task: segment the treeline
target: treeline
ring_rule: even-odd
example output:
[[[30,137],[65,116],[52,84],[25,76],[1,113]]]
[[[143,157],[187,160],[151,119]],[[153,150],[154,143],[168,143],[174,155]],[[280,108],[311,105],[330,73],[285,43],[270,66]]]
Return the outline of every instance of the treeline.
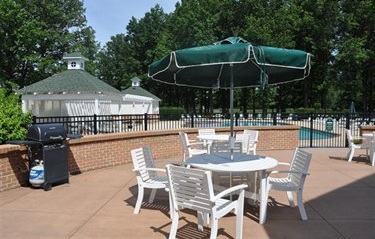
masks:
[[[168,14],[158,5],[152,8],[140,19],[132,18],[129,23],[124,23],[126,32],[111,37],[110,41],[101,47],[95,40],[94,29],[87,25],[83,3],[79,0],[43,1],[4,0],[0,2],[0,51],[1,55],[0,68],[0,78],[2,86],[11,89],[24,86],[43,79],[63,69],[65,65],[61,61],[63,54],[78,50],[90,60],[87,71],[119,89],[130,87],[130,78],[137,76],[142,79],[142,86],[162,99],[161,106],[181,106],[188,112],[207,113],[217,109],[226,114],[229,107],[229,92],[222,90],[206,90],[166,85],[152,81],[147,78],[148,65],[176,49],[209,44],[231,36],[239,36],[255,44],[298,49],[310,52],[313,56],[313,64],[310,76],[304,81],[258,89],[245,88],[235,92],[235,107],[238,112],[249,112],[253,109],[267,109],[282,112],[289,108],[311,108],[347,112],[351,102],[355,103],[357,111],[373,112],[375,107],[375,13],[375,0],[354,1],[350,0],[269,0],[265,1],[253,0],[182,0],[176,3],[175,11]]]

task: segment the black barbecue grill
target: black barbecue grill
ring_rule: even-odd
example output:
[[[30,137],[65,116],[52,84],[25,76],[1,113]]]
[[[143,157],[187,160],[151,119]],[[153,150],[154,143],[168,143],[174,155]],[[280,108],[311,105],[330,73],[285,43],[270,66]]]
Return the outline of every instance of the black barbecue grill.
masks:
[[[69,182],[68,167],[67,147],[66,143],[67,135],[66,131],[62,124],[35,124],[30,126],[27,133],[27,139],[19,141],[8,141],[7,143],[22,145],[26,145],[28,149],[29,167],[29,171],[43,159],[44,171],[44,182],[42,186],[45,191],[50,190],[53,183],[60,182]]]

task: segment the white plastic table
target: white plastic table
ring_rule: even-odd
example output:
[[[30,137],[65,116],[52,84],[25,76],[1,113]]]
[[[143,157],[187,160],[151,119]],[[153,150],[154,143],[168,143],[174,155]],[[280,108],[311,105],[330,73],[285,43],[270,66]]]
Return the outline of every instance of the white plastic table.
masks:
[[[215,153],[213,154],[204,154],[191,157],[188,162],[190,166],[207,170],[221,172],[259,172],[260,178],[259,203],[260,201],[259,223],[264,225],[266,218],[268,195],[266,175],[266,170],[273,168],[279,163],[276,159],[269,157],[257,155],[250,155],[242,153],[233,153],[233,160],[230,159],[230,153]],[[256,192],[252,192],[250,197],[253,198]]]

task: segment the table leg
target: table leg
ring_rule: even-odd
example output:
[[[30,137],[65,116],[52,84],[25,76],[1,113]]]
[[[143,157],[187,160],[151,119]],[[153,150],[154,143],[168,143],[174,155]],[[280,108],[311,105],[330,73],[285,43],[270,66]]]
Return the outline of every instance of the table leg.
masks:
[[[268,196],[267,183],[266,171],[264,170],[263,170],[259,172],[260,180],[260,201],[259,222],[260,224],[264,224],[266,219],[267,209]]]

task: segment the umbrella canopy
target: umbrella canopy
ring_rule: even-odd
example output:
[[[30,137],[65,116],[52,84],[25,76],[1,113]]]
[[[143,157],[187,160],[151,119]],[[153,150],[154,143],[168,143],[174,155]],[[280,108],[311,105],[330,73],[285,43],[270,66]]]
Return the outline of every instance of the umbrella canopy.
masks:
[[[238,37],[232,37],[216,43],[212,45],[189,48],[173,51],[167,56],[149,65],[149,70],[148,74],[152,79],[166,83],[184,86],[207,88],[222,88],[226,89],[259,86],[263,86],[266,84],[279,84],[304,79],[309,75],[310,69],[310,54],[300,50],[293,50],[264,46],[255,45]],[[233,85],[231,85],[231,77],[233,77]]]
[[[182,49],[173,51],[167,56],[149,65],[149,70],[148,75],[151,79],[165,83],[184,86],[207,88],[219,88],[230,89],[230,124],[231,139],[233,139],[233,89],[236,88],[260,86],[264,87],[267,84],[279,84],[304,79],[309,75],[310,69],[310,54],[306,52],[298,50],[291,50],[266,46],[259,46],[251,43],[239,37],[231,37],[215,43],[211,45]]]

